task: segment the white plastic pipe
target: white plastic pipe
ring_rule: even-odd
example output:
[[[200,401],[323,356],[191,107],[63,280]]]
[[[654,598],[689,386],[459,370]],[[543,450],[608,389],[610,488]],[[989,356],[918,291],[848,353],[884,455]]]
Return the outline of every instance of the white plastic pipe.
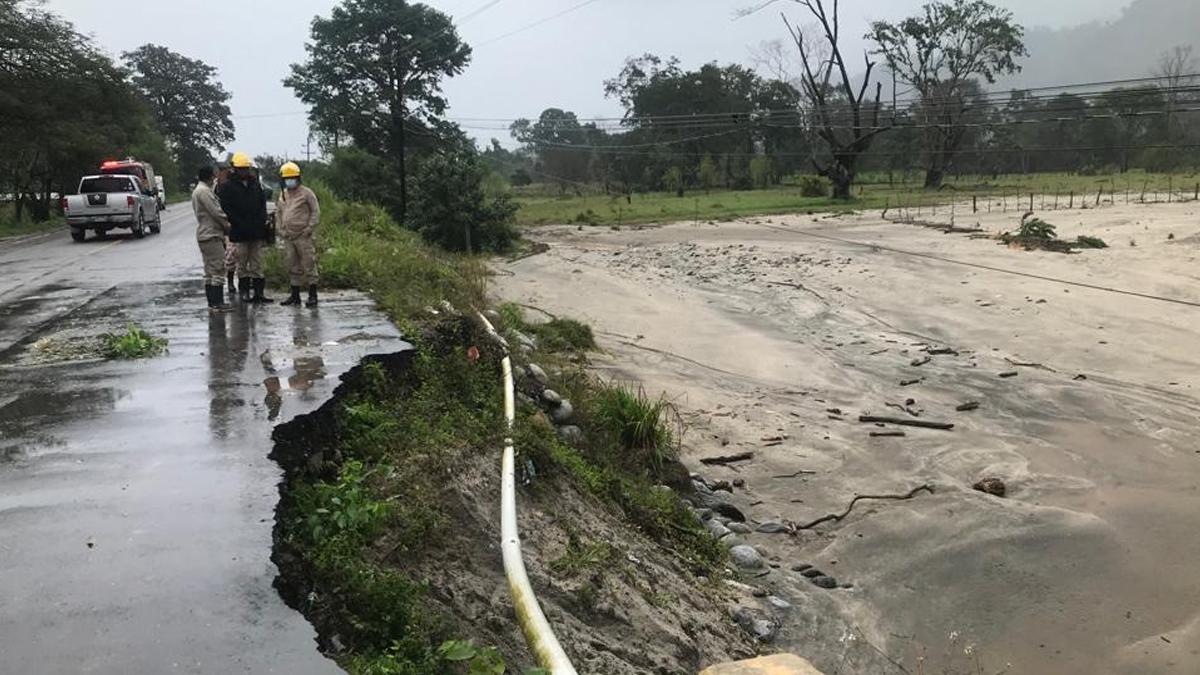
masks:
[[[521,549],[516,507],[515,458],[514,442],[511,436],[515,422],[515,395],[511,360],[507,354],[502,361],[507,432],[502,461],[501,544],[503,563],[517,617],[529,647],[540,665],[554,675],[576,675],[576,671],[563,650],[539,605],[529,581]],[[481,313],[479,318],[490,333],[498,337],[494,327]]]

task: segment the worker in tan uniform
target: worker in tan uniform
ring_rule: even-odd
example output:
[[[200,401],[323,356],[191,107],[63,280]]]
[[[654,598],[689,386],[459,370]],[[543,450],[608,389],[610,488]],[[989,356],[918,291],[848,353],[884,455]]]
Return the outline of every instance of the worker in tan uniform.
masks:
[[[283,246],[289,270],[291,293],[289,299],[280,304],[289,306],[301,304],[301,289],[307,288],[308,296],[305,306],[310,308],[318,306],[317,281],[317,263],[314,236],[320,215],[319,202],[314,192],[302,184],[302,171],[296,163],[288,162],[281,167],[280,172],[284,187],[277,201],[276,218],[283,240]]]
[[[198,170],[197,175],[198,182],[192,193],[191,202],[197,223],[196,235],[203,261],[205,289],[209,311],[213,313],[228,312],[232,307],[224,302],[225,264],[225,240],[231,227],[230,223],[212,188],[214,173],[212,167],[206,166]]]

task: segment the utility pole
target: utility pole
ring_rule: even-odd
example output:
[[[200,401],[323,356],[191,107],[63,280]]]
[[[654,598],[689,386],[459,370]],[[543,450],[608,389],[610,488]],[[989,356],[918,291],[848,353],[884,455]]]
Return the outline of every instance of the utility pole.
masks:
[[[311,163],[311,143],[312,137],[311,128],[309,128],[308,133],[306,140],[306,147],[305,151],[306,155],[306,163]]]

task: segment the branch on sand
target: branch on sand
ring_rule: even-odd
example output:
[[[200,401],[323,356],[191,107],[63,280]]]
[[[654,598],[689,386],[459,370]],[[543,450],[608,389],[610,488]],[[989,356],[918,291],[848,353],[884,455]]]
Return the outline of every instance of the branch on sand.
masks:
[[[890,500],[899,501],[910,500],[923,490],[933,495],[934,491],[933,485],[928,484],[917,487],[905,494],[867,495],[861,495],[854,497],[844,511],[838,514],[829,514],[806,524],[795,526],[794,530],[801,530],[812,529],[821,524],[833,521],[839,522],[849,515],[858,502],[864,500]]]

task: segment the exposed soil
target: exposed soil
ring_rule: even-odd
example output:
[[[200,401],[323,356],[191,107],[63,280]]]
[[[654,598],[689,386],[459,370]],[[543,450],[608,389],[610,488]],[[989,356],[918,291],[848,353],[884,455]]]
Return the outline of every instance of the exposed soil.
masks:
[[[1128,673],[1195,672],[1200,660],[1200,457],[1194,428],[1200,412],[1200,305],[1200,220],[1197,205],[1119,205],[1041,215],[1065,238],[1101,236],[1112,248],[1064,254],[1005,247],[991,238],[882,221],[878,214],[760,218],[715,225],[682,224],[633,230],[543,228],[533,234],[552,248],[542,255],[502,265],[501,295],[591,323],[611,358],[595,363],[600,372],[668,392],[689,421],[687,462],[710,479],[743,480],[733,499],[757,523],[773,521],[786,525],[782,533],[743,536],[790,566],[815,565],[853,588],[817,589],[800,573],[775,575],[776,591],[795,603],[778,641],[828,672],[884,672],[847,658],[847,644],[858,642],[894,661],[897,672]],[[855,495],[905,493],[926,483],[935,490],[904,501],[860,502],[845,519],[800,532],[786,526],[841,512]],[[958,205],[956,226],[991,236],[1018,228],[1020,213],[969,215],[970,204]],[[861,423],[862,414],[952,423],[951,431]],[[1037,278],[1061,279],[1183,301],[1173,303]],[[754,452],[751,461],[705,467],[700,458]],[[972,487],[987,478],[1004,484],[1004,498]]]
[[[561,480],[536,479],[519,494],[523,548],[530,577],[547,616],[579,672],[614,675],[651,673],[692,674],[713,663],[755,655],[757,645],[732,621],[730,609],[743,604],[767,614],[763,599],[753,597],[753,588],[697,578],[673,556],[640,534],[609,508]],[[428,580],[430,608],[450,618],[454,637],[498,647],[515,673],[534,666],[514,617],[499,547],[500,448],[494,454],[470,458],[446,478],[444,507],[452,523],[445,538],[413,558],[394,559],[395,566],[415,580]],[[347,373],[332,399],[317,411],[276,428],[273,458],[283,466],[287,479],[280,487],[285,502],[288,482],[297,477],[314,481],[339,463],[336,410],[361,386],[361,366]],[[306,615],[318,629],[321,650],[335,659],[343,649],[337,589],[315,587],[310,570],[284,539],[277,520],[274,561],[281,571],[276,585],[286,602]],[[570,538],[582,545],[611,544],[618,555],[600,565],[584,566],[582,572],[553,570],[551,563],[565,556]],[[382,365],[396,383],[405,383],[412,352],[368,359]]]

